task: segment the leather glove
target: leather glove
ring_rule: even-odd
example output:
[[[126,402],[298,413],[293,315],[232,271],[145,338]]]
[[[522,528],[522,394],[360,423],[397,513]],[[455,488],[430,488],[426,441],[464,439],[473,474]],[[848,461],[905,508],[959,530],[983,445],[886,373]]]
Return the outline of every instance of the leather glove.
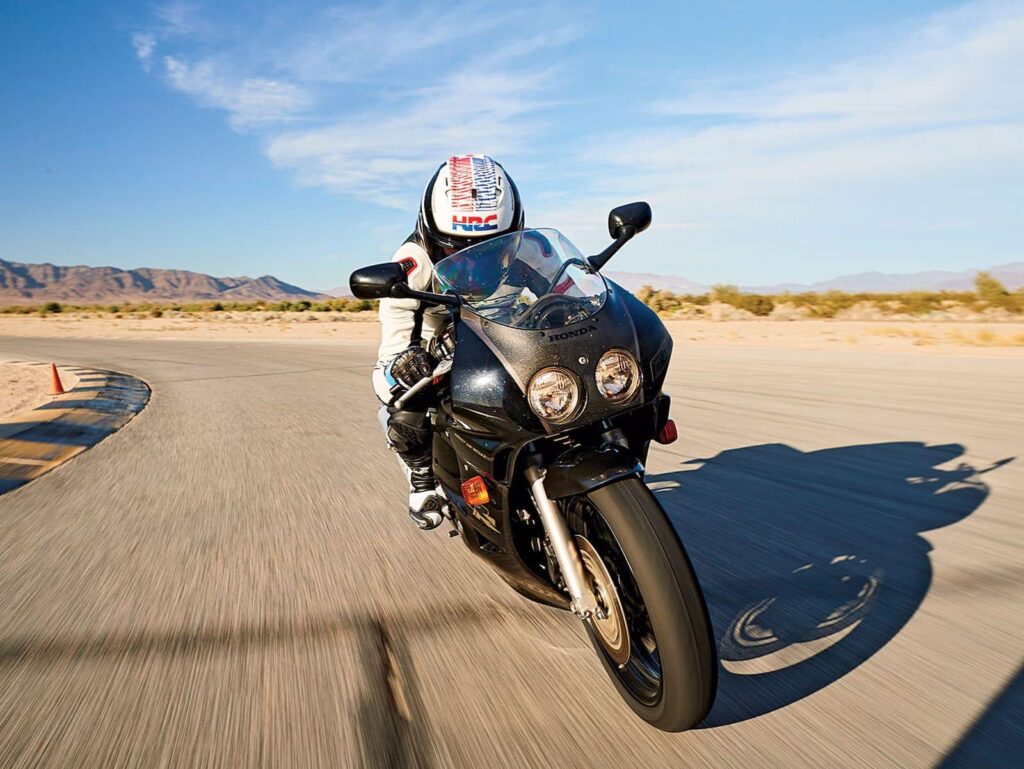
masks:
[[[394,357],[386,370],[387,378],[393,383],[392,392],[396,395],[400,392],[406,391],[422,379],[431,375],[436,365],[436,360],[420,346],[412,346]]]

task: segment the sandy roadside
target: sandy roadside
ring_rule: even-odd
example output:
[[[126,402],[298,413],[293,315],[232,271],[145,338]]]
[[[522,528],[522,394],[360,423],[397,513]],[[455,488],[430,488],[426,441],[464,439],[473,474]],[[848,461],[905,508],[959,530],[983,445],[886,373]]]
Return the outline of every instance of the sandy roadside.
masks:
[[[852,321],[806,320],[787,322],[764,320],[723,321],[683,320],[666,322],[678,343],[701,346],[734,346],[789,349],[889,350],[931,354],[1024,355],[1024,322],[981,323],[963,322]],[[65,314],[50,316],[0,316],[0,336],[81,338],[184,339],[228,341],[274,341],[293,340],[307,342],[359,341],[374,342],[380,337],[375,313],[216,313],[205,316],[161,317],[115,317]]]
[[[4,361],[0,360],[0,424],[8,418],[18,413],[30,410],[51,400],[50,391],[50,371],[48,365]],[[62,371],[61,375],[63,387],[69,391],[77,382],[77,377],[66,371]]]

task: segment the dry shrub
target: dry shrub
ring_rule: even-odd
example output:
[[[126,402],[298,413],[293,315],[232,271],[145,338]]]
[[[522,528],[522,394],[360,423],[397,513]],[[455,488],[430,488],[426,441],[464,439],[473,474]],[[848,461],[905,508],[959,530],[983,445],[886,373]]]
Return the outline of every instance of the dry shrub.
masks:
[[[947,334],[947,340],[953,344],[976,346],[1009,347],[1024,346],[1024,333],[999,334],[990,329],[965,330],[959,329],[952,329]]]
[[[776,303],[769,316],[770,320],[785,321],[802,320],[810,315],[808,307],[801,307],[789,302]]]
[[[835,313],[836,320],[861,321],[871,321],[884,319],[887,315],[876,303],[869,301],[860,301],[851,306],[840,310]]]
[[[737,308],[730,304],[717,302],[711,302],[706,309],[706,316],[709,320],[718,321],[753,320],[758,317],[748,310]]]
[[[912,339],[912,344],[916,346],[920,346],[932,344],[936,341],[934,336],[930,332],[919,329],[912,329],[910,335]]]

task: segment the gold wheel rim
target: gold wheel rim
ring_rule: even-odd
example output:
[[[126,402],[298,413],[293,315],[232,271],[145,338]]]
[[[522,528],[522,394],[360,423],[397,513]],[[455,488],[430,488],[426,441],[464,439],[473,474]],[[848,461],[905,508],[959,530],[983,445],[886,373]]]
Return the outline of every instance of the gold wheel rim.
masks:
[[[622,667],[630,658],[630,643],[625,614],[615,585],[603,561],[591,543],[584,536],[576,535],[575,540],[584,570],[590,581],[604,617],[593,616],[588,620],[602,646],[614,662]]]

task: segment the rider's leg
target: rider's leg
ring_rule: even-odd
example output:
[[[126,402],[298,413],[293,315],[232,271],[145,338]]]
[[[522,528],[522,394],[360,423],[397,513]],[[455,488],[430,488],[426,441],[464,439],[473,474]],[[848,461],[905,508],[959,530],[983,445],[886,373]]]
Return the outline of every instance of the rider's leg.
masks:
[[[437,482],[432,469],[432,432],[428,415],[424,412],[403,411],[387,408],[386,435],[389,446],[399,457],[405,466],[410,485],[409,512],[411,518],[420,528],[429,529],[439,526],[443,519],[442,510],[445,503],[444,496],[437,490]]]

